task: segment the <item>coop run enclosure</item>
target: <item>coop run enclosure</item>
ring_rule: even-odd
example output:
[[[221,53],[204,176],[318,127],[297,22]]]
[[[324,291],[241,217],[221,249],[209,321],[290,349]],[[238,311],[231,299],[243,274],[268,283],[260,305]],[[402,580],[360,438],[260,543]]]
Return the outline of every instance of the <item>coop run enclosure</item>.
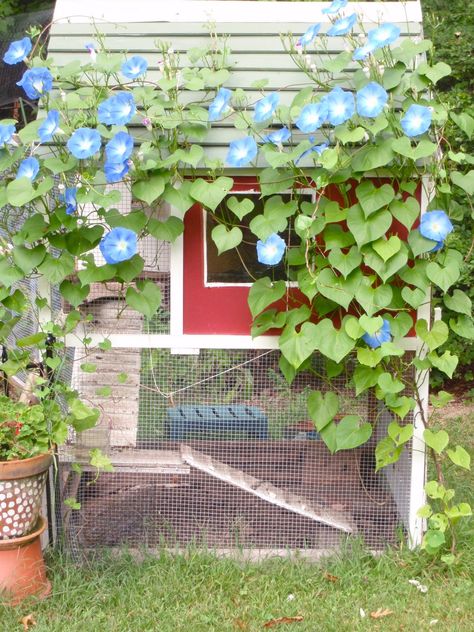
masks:
[[[392,419],[372,394],[356,397],[342,373],[337,383],[342,415],[357,414],[377,427],[370,442],[360,448],[331,455],[314,428],[305,404],[308,390],[325,391],[323,359],[315,355],[311,366],[289,385],[279,370],[278,337],[272,334],[251,339],[247,279],[233,276],[233,262],[222,271],[214,259],[203,213],[197,205],[186,214],[184,236],[171,245],[148,237],[139,246],[145,265],[143,275],[160,286],[163,298],[159,311],[149,320],[128,309],[116,283],[92,287],[86,303],[79,308],[90,317],[85,333],[90,342],[86,351],[78,337],[68,337],[64,376],[88,403],[101,409],[99,426],[71,438],[60,454],[55,499],[56,521],[50,521],[51,533],[76,552],[107,546],[183,548],[193,544],[221,551],[244,549],[259,553],[298,549],[317,553],[339,546],[345,538],[361,537],[372,550],[406,537],[412,545],[420,542],[423,526],[415,511],[423,504],[425,457],[420,427],[398,462],[375,474],[374,447]],[[244,89],[254,102],[259,93],[252,86],[266,68],[267,89],[280,89],[283,103],[290,103],[300,88],[298,71],[282,47],[280,32],[303,33],[314,20],[311,3],[275,3],[269,16],[265,3],[226,2],[146,3],[147,21],[143,23],[141,4],[82,2],[81,14],[94,16],[95,22],[79,16],[73,2],[58,0],[48,52],[59,64],[86,55],[83,44],[93,37],[96,27],[105,34],[104,45],[114,52],[128,51],[156,57],[155,39],[166,39],[184,58],[189,48],[204,45],[209,37],[205,24],[212,22],[217,33],[230,34],[232,76],[227,87]],[[418,2],[356,3],[368,29],[386,20],[399,24],[403,37],[420,34],[421,10]],[[203,144],[210,157],[223,158],[233,129],[224,122],[217,123]],[[89,450],[98,447],[110,457],[115,469],[98,477],[88,463]],[[256,193],[255,172],[240,170],[234,176],[234,192]],[[119,211],[126,215],[135,204],[127,188],[117,184],[122,194]],[[71,309],[52,287],[54,309],[59,314]],[[407,354],[415,352],[419,343],[415,337],[404,339]],[[331,38],[327,55],[340,53],[340,38]],[[75,497],[81,509],[72,509],[63,501]],[[113,349],[103,352],[97,345],[106,338]],[[421,407],[426,405],[427,379],[423,380]],[[427,302],[418,311],[418,316],[430,317]],[[84,362],[94,364],[96,373],[79,368]],[[405,420],[417,422],[417,408]],[[162,206],[163,219],[170,210]]]

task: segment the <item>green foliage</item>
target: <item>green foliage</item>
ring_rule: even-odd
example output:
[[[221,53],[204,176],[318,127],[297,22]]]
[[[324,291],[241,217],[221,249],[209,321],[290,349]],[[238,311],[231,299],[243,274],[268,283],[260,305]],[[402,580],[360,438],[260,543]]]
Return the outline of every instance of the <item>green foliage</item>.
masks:
[[[57,378],[61,354],[51,354],[48,340],[54,335],[56,352],[64,348],[67,336],[86,319],[79,309],[97,284],[111,282],[119,291],[127,310],[134,310],[150,321],[157,318],[162,296],[158,284],[142,278],[145,262],[138,252],[100,265],[94,254],[110,228],[134,232],[138,242],[148,237],[173,243],[184,230],[183,215],[196,203],[215,219],[211,234],[219,256],[236,249],[241,261],[243,249],[279,232],[285,239],[285,253],[277,269],[260,260],[248,295],[253,337],[279,328],[280,368],[289,383],[308,367],[316,351],[327,361],[325,380],[330,392],[315,391],[308,394],[308,411],[330,452],[353,449],[374,438],[377,470],[397,461],[414,433],[410,413],[417,405],[425,443],[439,467],[445,461],[463,470],[471,465],[464,447],[452,444],[448,430],[436,428],[420,406],[420,374],[433,368],[451,378],[460,360],[451,343],[453,334],[470,341],[474,336],[467,227],[472,224],[474,115],[439,93],[456,73],[456,59],[437,59],[440,40],[434,24],[433,40],[410,41],[375,52],[344,80],[355,93],[373,80],[383,84],[388,93],[387,105],[375,119],[355,114],[342,124],[321,126],[317,131],[332,147],[317,150],[312,139],[293,136],[280,146],[262,140],[276,125],[294,129],[303,108],[340,84],[340,74],[353,58],[349,49],[332,56],[316,48],[314,65],[298,52],[292,35],[282,36],[282,46],[293,61],[304,86],[289,105],[280,105],[266,122],[257,122],[244,93],[236,90],[219,118],[226,118],[226,131],[233,126],[239,139],[244,131],[257,154],[259,195],[230,195],[235,184],[222,163],[208,155],[205,142],[211,128],[209,106],[219,88],[230,80],[227,42],[213,34],[209,46],[189,51],[187,64],[166,43],[156,43],[163,60],[162,74],[156,81],[124,82],[118,72],[124,55],[107,53],[100,40],[97,61],[56,66],[53,60],[29,59],[26,64],[47,64],[64,96],[56,90],[43,100],[45,110],[58,109],[66,137],[82,126],[95,128],[103,145],[127,126],[98,123],[97,105],[118,91],[132,95],[145,125],[130,158],[130,171],[123,177],[135,201],[129,212],[119,212],[120,191],[108,189],[103,149],[86,158],[74,158],[59,136],[37,155],[40,168],[37,178],[16,178],[18,166],[38,140],[38,121],[25,126],[12,146],[7,143],[0,153],[1,184],[0,302],[3,342],[30,308],[20,282],[41,276],[59,287],[61,296],[73,309],[62,322],[53,311],[34,334],[19,340],[18,349],[0,366],[9,376],[27,368],[31,346],[54,374],[41,385],[41,407],[53,410],[59,400],[67,403],[67,418],[52,424],[57,442],[65,441],[68,423],[78,432],[95,426],[101,412],[85,404]],[[425,486],[430,505],[423,509],[430,524],[423,545],[432,554],[452,545],[455,522],[471,512],[466,503],[457,501],[440,474]],[[369,390],[391,417],[386,436],[373,432],[380,419],[366,419],[358,413],[337,416],[342,407],[335,385],[342,372],[359,395]],[[456,231],[440,244],[423,236],[423,226],[418,227],[420,184],[434,186],[430,209],[444,209],[456,225]],[[408,137],[401,118],[413,102],[433,107],[430,133]],[[416,311],[426,300],[433,285],[449,311],[442,321],[416,320]],[[55,194],[53,174],[63,190],[75,185],[76,209]],[[414,331],[423,344],[414,358],[407,357],[403,340]],[[110,464],[99,451],[90,454],[93,467],[107,470]],[[244,369],[243,388],[252,395],[252,379]],[[165,202],[172,206],[172,215],[163,221],[161,211]],[[85,360],[80,369],[95,374],[96,365]],[[185,375],[191,359],[182,360],[176,371]],[[150,368],[163,357],[158,349],[151,355]],[[217,372],[212,356],[203,372]],[[252,166],[252,161],[232,165],[234,169]],[[48,301],[41,297],[38,308],[45,312]],[[84,335],[82,341],[87,349],[92,339]],[[265,93],[265,81],[253,86]],[[437,406],[448,400],[439,395]],[[326,45],[324,34],[316,40]],[[99,395],[108,395],[98,384]]]

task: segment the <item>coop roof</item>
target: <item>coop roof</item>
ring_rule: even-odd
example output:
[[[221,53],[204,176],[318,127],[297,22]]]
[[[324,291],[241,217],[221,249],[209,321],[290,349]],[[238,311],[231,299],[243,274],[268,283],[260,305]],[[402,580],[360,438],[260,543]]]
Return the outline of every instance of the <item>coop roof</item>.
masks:
[[[282,37],[291,34],[296,38],[315,22],[322,22],[321,34],[331,26],[330,17],[320,11],[331,3],[291,2],[204,1],[182,0],[171,2],[161,2],[154,0],[116,0],[112,2],[97,0],[82,0],[79,6],[76,0],[57,0],[48,53],[58,63],[65,64],[77,58],[87,60],[86,43],[93,41],[98,32],[105,35],[105,47],[112,52],[144,55],[149,61],[148,77],[151,81],[160,79],[159,54],[155,44],[157,40],[168,42],[179,56],[183,66],[189,65],[188,50],[209,44],[209,30],[223,36],[228,35],[230,77],[225,83],[225,88],[245,90],[249,103],[255,103],[264,94],[278,89],[282,105],[290,105],[300,89],[308,84],[308,79],[285,50]],[[384,22],[396,23],[401,29],[401,40],[420,36],[422,32],[422,17],[420,0],[404,2],[350,2],[345,13],[357,12],[361,20],[363,30],[367,31]],[[224,161],[229,142],[243,134],[235,129],[232,117],[227,117],[222,121],[215,123],[204,141],[199,140],[205,149],[207,157]],[[317,50],[324,57],[333,58],[345,50],[345,40],[341,37],[330,37],[327,41],[327,50]],[[345,68],[335,73],[342,87],[360,66],[355,62],[349,60]],[[184,89],[182,96],[183,103],[197,97]],[[357,26],[353,34],[360,34]],[[264,87],[258,83],[266,79]],[[213,91],[207,93],[210,101]]]

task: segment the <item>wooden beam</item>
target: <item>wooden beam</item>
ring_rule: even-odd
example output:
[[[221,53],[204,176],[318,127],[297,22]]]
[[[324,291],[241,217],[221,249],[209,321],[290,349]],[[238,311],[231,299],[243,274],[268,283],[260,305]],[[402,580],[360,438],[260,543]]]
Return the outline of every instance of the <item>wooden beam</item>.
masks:
[[[258,497],[270,503],[316,521],[335,528],[347,533],[356,533],[356,527],[350,516],[342,512],[329,509],[317,504],[311,500],[275,486],[270,482],[261,480],[238,469],[231,467],[226,464],[183,444],[181,448],[181,456],[184,462],[197,469]]]

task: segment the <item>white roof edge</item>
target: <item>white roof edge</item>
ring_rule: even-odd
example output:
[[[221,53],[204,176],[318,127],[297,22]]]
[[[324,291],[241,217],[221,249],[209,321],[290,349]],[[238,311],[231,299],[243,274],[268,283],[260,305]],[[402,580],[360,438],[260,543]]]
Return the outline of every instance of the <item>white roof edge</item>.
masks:
[[[321,13],[322,8],[329,6],[330,2],[315,3],[305,2],[269,2],[209,0],[112,0],[80,0],[57,0],[53,20],[62,22],[89,23],[91,19],[115,23],[132,22],[197,22],[201,23],[212,22],[269,22],[274,23],[301,22],[310,24],[316,22],[329,22],[329,16]],[[409,22],[422,23],[422,14],[420,0],[409,0],[404,2],[350,2],[343,13],[347,15],[356,11],[364,22]]]

